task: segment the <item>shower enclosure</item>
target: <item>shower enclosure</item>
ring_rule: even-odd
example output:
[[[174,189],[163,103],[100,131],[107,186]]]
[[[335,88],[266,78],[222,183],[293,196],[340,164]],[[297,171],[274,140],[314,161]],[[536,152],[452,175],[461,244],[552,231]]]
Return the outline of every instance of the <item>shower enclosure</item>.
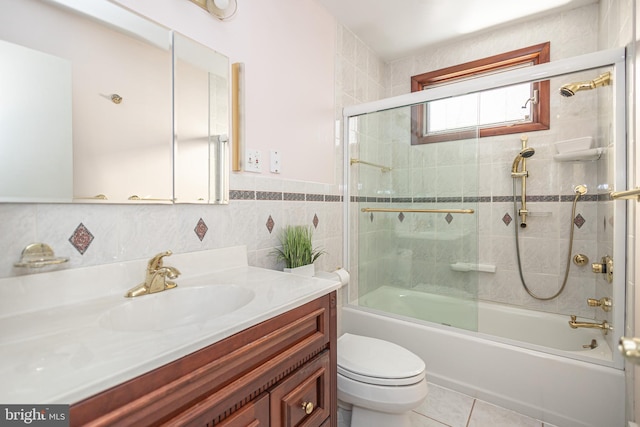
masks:
[[[624,329],[625,285],[625,201],[611,201],[609,192],[626,188],[624,50],[601,52],[510,71],[344,109],[345,185],[350,203],[346,203],[345,264],[353,271],[349,299],[352,307],[394,318],[470,334],[485,339],[619,369],[623,367],[622,358],[614,348]],[[433,129],[459,126],[462,110],[483,118],[494,104],[481,103],[474,94],[541,81],[550,81],[550,130],[479,138],[479,125],[465,124],[459,138],[414,146],[412,139],[417,114],[434,122]],[[618,263],[610,283],[606,274],[592,273],[592,263],[607,270],[608,256]],[[526,120],[527,98],[516,100],[525,112],[521,118],[517,110],[505,120]],[[595,302],[614,301],[610,311],[594,306]],[[563,140],[581,144],[564,153]],[[560,87],[577,89],[572,95],[559,92]],[[453,102],[442,108],[442,99]],[[603,75],[610,76],[605,85]]]

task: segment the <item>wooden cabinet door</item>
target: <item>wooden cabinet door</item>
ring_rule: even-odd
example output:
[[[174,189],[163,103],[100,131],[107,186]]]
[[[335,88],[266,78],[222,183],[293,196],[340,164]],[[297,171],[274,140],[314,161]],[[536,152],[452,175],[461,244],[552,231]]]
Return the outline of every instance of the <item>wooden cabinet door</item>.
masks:
[[[265,393],[262,397],[248,404],[239,410],[230,417],[217,425],[220,427],[268,427],[270,422],[269,415],[269,394]]]
[[[270,391],[271,427],[320,427],[330,415],[330,361],[329,352],[325,351],[314,359],[306,364]]]

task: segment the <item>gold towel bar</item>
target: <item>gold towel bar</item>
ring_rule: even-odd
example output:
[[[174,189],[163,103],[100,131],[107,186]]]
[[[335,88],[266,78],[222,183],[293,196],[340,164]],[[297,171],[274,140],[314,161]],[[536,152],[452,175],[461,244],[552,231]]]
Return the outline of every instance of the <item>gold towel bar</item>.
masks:
[[[361,212],[390,212],[423,213],[441,213],[464,214],[473,214],[475,211],[472,209],[410,209],[388,208],[361,208]]]
[[[350,165],[356,164],[357,163],[375,167],[381,169],[383,173],[384,172],[389,172],[393,169],[389,167],[369,162],[354,158],[350,158]]]
[[[640,201],[640,188],[636,187],[635,189],[623,191],[615,192],[611,192],[610,195],[611,199],[634,199],[638,201]]]

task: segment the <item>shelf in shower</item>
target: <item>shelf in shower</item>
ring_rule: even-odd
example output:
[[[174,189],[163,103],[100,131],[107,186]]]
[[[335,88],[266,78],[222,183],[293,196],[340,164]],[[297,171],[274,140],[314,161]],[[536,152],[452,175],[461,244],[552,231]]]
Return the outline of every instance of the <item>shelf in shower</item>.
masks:
[[[591,161],[598,160],[601,156],[605,149],[600,147],[601,148],[595,148],[570,152],[563,153],[554,155],[553,158],[554,160],[559,162],[580,161]]]
[[[480,272],[495,273],[496,271],[496,266],[487,264],[477,264],[469,263],[457,262],[453,264],[450,264],[450,268],[455,271],[464,272],[476,271]]]

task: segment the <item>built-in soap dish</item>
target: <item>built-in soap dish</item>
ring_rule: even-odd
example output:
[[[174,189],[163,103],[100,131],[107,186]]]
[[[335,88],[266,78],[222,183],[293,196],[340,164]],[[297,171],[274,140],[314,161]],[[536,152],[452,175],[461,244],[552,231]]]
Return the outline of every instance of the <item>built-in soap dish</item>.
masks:
[[[49,265],[61,264],[69,261],[69,258],[61,257],[56,257],[54,252],[50,246],[44,243],[33,243],[24,248],[19,262],[14,263],[14,267],[35,268],[40,268]]]
[[[600,159],[601,156],[605,150],[605,148],[599,147],[593,148],[593,138],[589,136],[590,137],[585,137],[562,141],[557,142],[554,144],[557,152],[553,157],[554,160],[559,162],[580,161],[591,161]]]
[[[554,144],[558,154],[563,154],[573,152],[577,152],[589,150],[593,147],[593,138],[589,136],[590,137],[584,137],[561,141],[559,141]]]

